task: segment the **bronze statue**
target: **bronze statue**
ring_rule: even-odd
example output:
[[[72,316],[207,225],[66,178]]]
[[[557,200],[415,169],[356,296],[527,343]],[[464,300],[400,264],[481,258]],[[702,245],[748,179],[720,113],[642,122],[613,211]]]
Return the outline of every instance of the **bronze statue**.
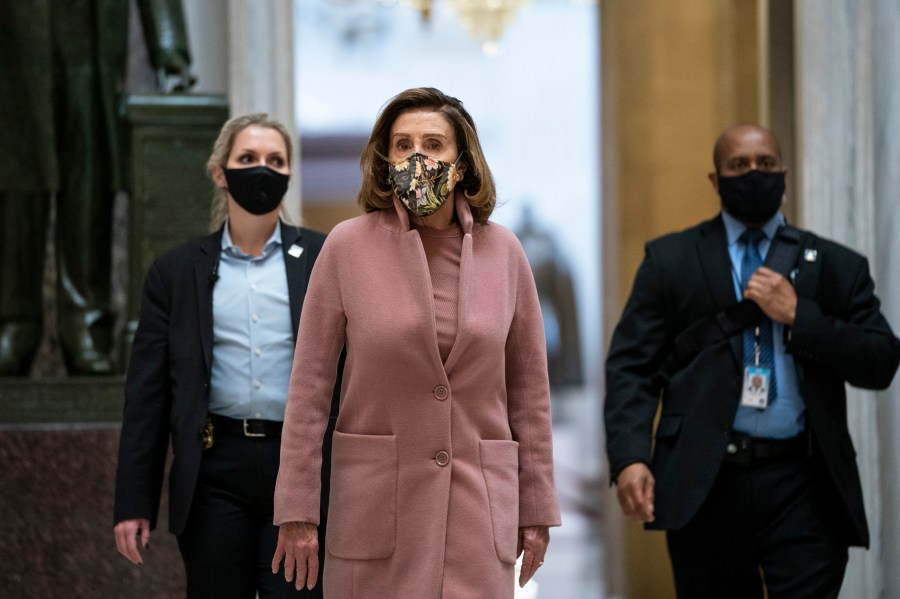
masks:
[[[64,362],[69,374],[103,374],[111,372],[110,356],[113,319],[110,304],[111,226],[113,198],[123,185],[120,101],[125,79],[130,1],[122,0],[6,0],[0,3],[0,118],[0,236],[0,375],[27,375],[41,339],[43,324],[42,288],[46,224],[53,194],[56,199],[56,238],[58,333]],[[169,76],[178,75],[189,86],[189,54],[180,0],[137,0],[151,63],[164,86]]]
[[[534,276],[543,315],[548,359],[548,371],[551,388],[557,388],[584,384],[581,360],[581,350],[574,277],[552,232],[540,226],[529,204],[525,204],[522,213],[522,220],[516,233],[523,246]]]

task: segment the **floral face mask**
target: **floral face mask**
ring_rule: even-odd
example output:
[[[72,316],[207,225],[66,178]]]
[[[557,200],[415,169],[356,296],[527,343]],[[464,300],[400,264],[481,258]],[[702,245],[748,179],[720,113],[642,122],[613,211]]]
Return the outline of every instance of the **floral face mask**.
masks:
[[[461,180],[462,176],[457,167],[459,157],[452,163],[441,161],[417,152],[400,162],[390,164],[388,181],[391,185],[394,192],[412,214],[419,216],[428,216],[437,211],[448,199],[457,181]]]

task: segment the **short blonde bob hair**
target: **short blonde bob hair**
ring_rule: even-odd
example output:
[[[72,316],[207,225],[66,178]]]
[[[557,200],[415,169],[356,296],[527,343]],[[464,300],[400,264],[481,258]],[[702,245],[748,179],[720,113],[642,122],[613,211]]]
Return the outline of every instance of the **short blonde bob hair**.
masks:
[[[280,133],[285,142],[287,163],[291,165],[293,150],[291,136],[286,127],[280,122],[272,118],[267,113],[251,113],[232,118],[224,124],[214,144],[212,152],[207,162],[207,173],[214,182],[214,165],[225,169],[236,138],[241,131],[250,126],[259,126],[273,129]],[[224,224],[228,214],[227,193],[225,189],[215,186],[211,207],[210,220],[210,231],[216,231]],[[282,218],[286,217],[282,210]]]
[[[447,95],[434,88],[424,87],[408,89],[393,97],[381,110],[360,160],[360,164],[363,175],[362,184],[357,201],[362,210],[369,212],[391,208],[393,204],[393,193],[388,176],[388,163],[385,158],[389,155],[390,135],[391,128],[400,114],[412,110],[427,110],[442,113],[452,127],[461,156],[460,163],[467,166],[462,180],[456,186],[463,190],[476,222],[486,224],[496,204],[496,191],[492,175],[485,159],[474,121],[458,99]]]

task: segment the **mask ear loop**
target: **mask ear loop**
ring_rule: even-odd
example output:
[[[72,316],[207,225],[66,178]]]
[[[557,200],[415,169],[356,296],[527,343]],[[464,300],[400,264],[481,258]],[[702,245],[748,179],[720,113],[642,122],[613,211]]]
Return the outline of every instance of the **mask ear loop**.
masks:
[[[389,164],[394,164],[390,159],[379,152],[378,151],[373,149],[373,153],[378,157],[380,158]]]
[[[385,161],[388,166],[388,173],[386,178],[386,182],[391,185],[392,181],[390,171],[390,167],[396,165],[388,157],[373,149],[373,153],[378,157]]]
[[[459,162],[462,158],[466,152],[466,149],[461,150],[456,159],[452,164],[454,170],[457,174],[458,178],[456,180],[454,184],[461,182],[464,177],[464,174],[460,173],[459,168]]]

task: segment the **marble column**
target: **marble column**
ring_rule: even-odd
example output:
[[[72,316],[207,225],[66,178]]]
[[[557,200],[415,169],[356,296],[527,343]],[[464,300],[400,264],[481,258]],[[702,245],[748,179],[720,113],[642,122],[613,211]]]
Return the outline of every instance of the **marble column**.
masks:
[[[874,47],[872,68],[874,93],[873,103],[874,129],[873,180],[874,194],[875,244],[873,259],[878,268],[879,293],[884,303],[884,310],[896,333],[900,327],[900,202],[897,197],[900,186],[900,35],[900,3],[896,0],[880,0],[874,4],[872,37]],[[894,385],[877,401],[878,438],[881,455],[880,483],[882,515],[879,530],[882,546],[882,597],[900,597],[900,515],[897,510],[900,500],[900,479],[897,475],[900,462],[900,385],[895,379]]]
[[[189,40],[192,62],[192,69],[198,80],[192,91],[204,94],[226,94],[228,86],[228,59],[227,32],[228,14],[221,0],[182,0]]]
[[[900,9],[897,0],[796,0],[797,68],[797,134],[800,162],[793,178],[801,193],[800,225],[854,248],[868,257],[888,319],[900,326],[900,274],[898,270],[898,235],[900,231],[896,194],[900,180],[900,99],[900,67],[896,32],[900,26]],[[900,443],[895,432],[900,421],[898,385],[879,393],[848,388],[848,411],[851,433],[856,446],[872,542],[869,551],[853,549],[841,598],[898,596],[900,550],[899,519],[890,507],[900,494],[900,482],[892,474],[900,452]]]
[[[296,133],[294,77],[294,21],[293,0],[270,0],[263,2],[252,0],[228,0],[228,94],[232,116],[252,112],[266,112],[283,123],[293,135],[294,155],[292,163],[292,180],[285,203],[288,216],[295,224],[300,222],[299,140]]]

